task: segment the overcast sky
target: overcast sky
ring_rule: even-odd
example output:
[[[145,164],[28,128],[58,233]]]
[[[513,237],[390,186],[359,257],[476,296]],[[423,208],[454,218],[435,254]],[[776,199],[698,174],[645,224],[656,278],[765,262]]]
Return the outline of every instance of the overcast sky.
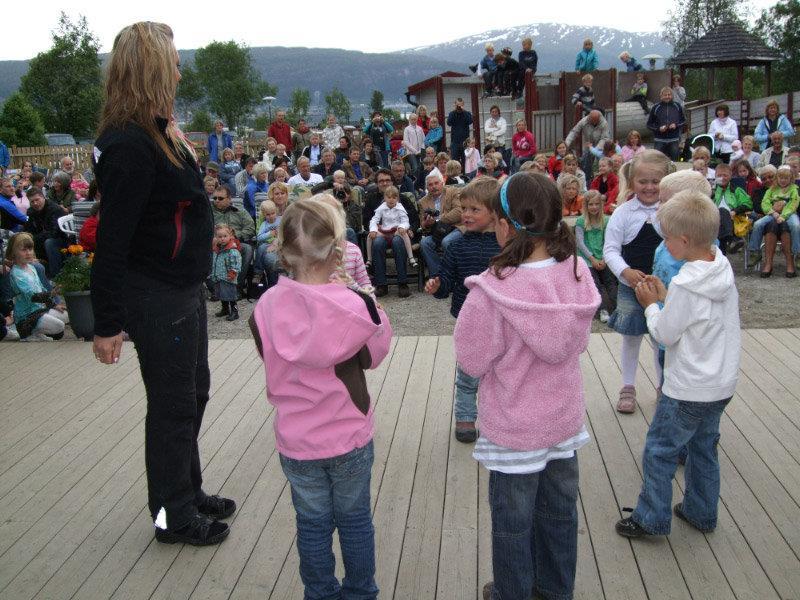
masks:
[[[198,48],[214,41],[235,40],[251,46],[286,46],[331,47],[369,52],[385,52],[443,42],[492,29],[545,22],[602,26],[634,31],[657,31],[675,0],[622,1],[572,0],[568,3],[508,0],[497,4],[481,0],[454,3],[448,0],[429,2],[376,2],[372,0],[285,2],[232,2],[197,0],[192,3],[149,0],[120,1],[72,0],[61,2],[46,0],[36,5],[35,15],[13,13],[27,13],[26,4],[10,0],[4,13],[12,18],[3,21],[0,60],[28,59],[51,46],[51,30],[56,27],[60,10],[65,9],[72,19],[85,15],[93,32],[99,37],[103,52],[108,52],[116,34],[123,26],[141,20],[162,21],[172,26],[178,49]],[[748,0],[756,17],[762,9],[775,4],[777,0]],[[387,14],[389,5],[397,16]]]

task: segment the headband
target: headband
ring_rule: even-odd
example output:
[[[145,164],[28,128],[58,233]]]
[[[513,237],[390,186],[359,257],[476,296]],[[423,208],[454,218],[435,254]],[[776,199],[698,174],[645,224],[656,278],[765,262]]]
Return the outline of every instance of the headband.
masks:
[[[510,214],[510,212],[507,195],[507,190],[510,180],[517,175],[515,174],[505,180],[501,187],[500,196],[501,207],[516,230],[522,231],[531,236],[538,237],[547,235],[546,232],[542,232],[534,231],[516,221]]]

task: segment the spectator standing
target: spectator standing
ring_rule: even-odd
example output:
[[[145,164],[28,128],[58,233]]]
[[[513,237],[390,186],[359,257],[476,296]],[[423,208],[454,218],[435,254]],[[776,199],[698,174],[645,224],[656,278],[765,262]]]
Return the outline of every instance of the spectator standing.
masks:
[[[0,174],[4,173],[8,168],[11,158],[9,151],[6,145],[0,139]]]
[[[654,149],[659,150],[674,161],[678,159],[681,131],[685,123],[685,119],[683,109],[680,104],[676,103],[673,98],[673,92],[671,88],[663,87],[660,92],[660,102],[654,105],[650,110],[646,126],[654,133]]]
[[[492,144],[496,150],[505,153],[505,145],[507,129],[507,122],[501,115],[500,109],[497,105],[493,105],[490,109],[490,116],[486,120],[484,126],[484,130],[486,142]]]
[[[389,123],[384,121],[382,114],[378,111],[373,111],[370,122],[366,124],[363,131],[371,140],[375,148],[380,152],[382,160],[381,166],[388,164],[388,160],[390,148],[390,142],[391,134],[394,130],[393,126]]]
[[[208,144],[209,160],[220,163],[223,162],[223,158],[222,153],[224,149],[233,147],[233,140],[229,133],[224,131],[224,122],[218,119],[214,124],[214,131],[209,134],[208,139]]]
[[[455,100],[454,109],[447,117],[447,124],[450,128],[450,156],[463,164],[464,160],[463,151],[463,144],[470,136],[470,128],[473,122],[472,114],[464,109],[464,100],[460,97]]]
[[[525,74],[530,73],[532,79],[535,76],[538,65],[538,56],[535,50],[533,50],[533,43],[532,38],[527,37],[522,40],[522,49],[519,53],[518,60],[520,66],[517,87],[517,96],[521,96],[524,90],[525,80]]]
[[[443,143],[443,129],[440,125],[437,117],[432,117],[430,120],[430,127],[425,138],[425,148],[433,148],[435,154],[441,151]]]
[[[279,110],[276,115],[276,118],[270,126],[268,130],[268,136],[274,138],[277,144],[283,144],[287,153],[292,152],[292,138],[290,125],[285,120],[286,114],[284,110]]]
[[[794,137],[795,130],[788,118],[784,114],[780,114],[780,108],[777,101],[772,100],[766,105],[764,118],[760,120],[755,130],[754,135],[755,140],[761,148],[765,148],[769,143],[769,137],[773,132],[778,131],[782,133],[784,140]]]
[[[685,104],[686,98],[686,91],[682,84],[682,80],[680,75],[674,75],[672,79],[672,86],[673,100],[683,109]]]
[[[584,41],[582,50],[577,54],[575,64],[575,70],[579,72],[584,72],[588,73],[597,70],[599,61],[597,53],[593,48],[593,41],[587,37]]]
[[[567,147],[571,147],[578,136],[582,136],[583,144],[583,152],[581,156],[581,167],[588,179],[592,177],[595,155],[600,158],[605,142],[612,140],[608,123],[604,116],[597,110],[593,110],[576,124],[569,133],[565,142]]]
[[[291,136],[292,142],[292,147],[293,161],[296,163],[299,157],[306,147],[310,146],[312,143],[311,139],[313,135],[305,120],[306,119],[299,119],[297,127]]]
[[[412,112],[408,118],[409,121],[403,132],[403,140],[402,145],[405,150],[405,157],[413,174],[417,172],[419,164],[419,156],[424,148],[425,144],[425,132],[418,124],[418,116]]]
[[[333,114],[328,114],[326,127],[323,129],[322,134],[323,143],[324,147],[334,150],[339,145],[339,139],[345,135],[343,128],[337,123],[336,118]]]
[[[738,139],[738,126],[735,120],[729,116],[729,107],[725,104],[721,104],[716,107],[715,112],[716,117],[710,125],[708,134],[714,139],[715,149],[715,155],[723,162],[727,164],[733,151],[732,142]]]
[[[253,242],[256,236],[255,224],[252,216],[233,205],[227,188],[221,187],[214,191],[212,213],[214,225],[226,225],[230,227],[239,243],[237,247],[241,256],[241,270],[237,276],[239,286],[244,285],[248,268],[252,261],[254,253]]]

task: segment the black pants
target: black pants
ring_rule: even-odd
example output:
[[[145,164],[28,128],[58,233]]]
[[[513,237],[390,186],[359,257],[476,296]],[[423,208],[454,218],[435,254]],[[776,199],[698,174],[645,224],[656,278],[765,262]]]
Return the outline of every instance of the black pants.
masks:
[[[720,223],[718,234],[718,238],[723,255],[727,255],[728,245],[734,238],[733,229],[733,220],[729,210],[723,207],[719,207]]]
[[[205,408],[209,397],[210,379],[205,296],[201,284],[182,289],[132,276],[126,299],[128,315],[127,330],[136,347],[147,398],[147,412],[145,424],[145,456],[148,486],[148,504],[154,521],[163,507],[166,514],[167,529],[179,529],[197,513],[197,503],[203,500],[201,467],[197,440]]]
[[[679,151],[679,139],[671,142],[654,142],[654,149],[660,151],[670,158],[672,161],[676,161],[678,159]]]
[[[617,288],[618,284],[616,278],[607,265],[605,269],[599,270],[592,267],[590,269],[591,274],[601,298],[601,303],[598,309],[598,315],[600,310],[606,310],[609,314],[613,313],[616,308]]]
[[[648,106],[646,96],[640,95],[634,95],[629,98],[626,102],[636,102],[640,104],[645,113],[649,114],[650,110]]]

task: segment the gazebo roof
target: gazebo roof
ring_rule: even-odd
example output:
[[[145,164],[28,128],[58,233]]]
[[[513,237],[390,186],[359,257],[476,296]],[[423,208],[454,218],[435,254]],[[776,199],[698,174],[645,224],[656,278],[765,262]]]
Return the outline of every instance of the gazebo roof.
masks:
[[[755,65],[769,63],[780,58],[779,53],[765,45],[760,39],[746,31],[743,27],[735,23],[725,23],[716,27],[694,42],[684,51],[672,59],[671,63],[683,66],[692,65],[734,64]]]

